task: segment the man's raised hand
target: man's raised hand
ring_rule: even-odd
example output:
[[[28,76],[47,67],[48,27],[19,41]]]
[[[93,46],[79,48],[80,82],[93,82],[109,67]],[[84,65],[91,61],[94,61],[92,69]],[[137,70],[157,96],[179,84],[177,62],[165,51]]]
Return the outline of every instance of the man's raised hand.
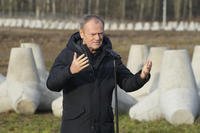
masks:
[[[141,72],[140,76],[142,79],[146,78],[149,73],[150,73],[152,65],[152,61],[148,60],[144,65]]]
[[[72,74],[74,74],[79,72],[88,66],[89,66],[89,61],[87,56],[85,56],[85,54],[80,55],[77,59],[77,54],[78,53],[74,52],[72,64],[71,63],[70,70]]]

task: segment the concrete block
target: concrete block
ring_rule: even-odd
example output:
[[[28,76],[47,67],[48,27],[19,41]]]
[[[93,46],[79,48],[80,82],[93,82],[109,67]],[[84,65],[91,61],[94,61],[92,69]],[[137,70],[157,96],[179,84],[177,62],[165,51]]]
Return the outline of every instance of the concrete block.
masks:
[[[33,114],[37,108],[39,104],[40,98],[40,94],[38,90],[38,85],[40,81],[39,78],[34,59],[33,55],[32,50],[31,48],[12,48],[11,50],[9,63],[8,68],[7,77],[6,79],[8,91],[8,96],[10,97],[12,106],[17,113],[26,114]]]
[[[199,100],[196,88],[195,81],[188,53],[186,50],[166,50],[164,53],[163,59],[161,67],[160,78],[158,85],[158,88],[161,88],[160,103],[161,109],[167,121],[168,121],[173,124],[191,124],[195,121],[194,120],[198,113],[199,107]]]

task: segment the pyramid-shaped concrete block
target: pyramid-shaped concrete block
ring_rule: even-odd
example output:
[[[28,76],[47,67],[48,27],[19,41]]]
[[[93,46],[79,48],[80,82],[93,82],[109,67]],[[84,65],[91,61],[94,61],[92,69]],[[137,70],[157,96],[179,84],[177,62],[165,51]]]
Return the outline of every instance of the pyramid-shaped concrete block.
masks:
[[[5,82],[6,79],[4,75],[0,74],[0,113],[5,112],[12,110],[13,110],[11,105],[11,101],[8,95],[7,82]]]
[[[192,60],[192,67],[195,78],[196,83],[198,88],[199,93],[200,91],[200,45],[196,45],[194,48]]]
[[[137,103],[137,100],[132,97],[129,95],[123,90],[118,86],[117,85],[117,89],[118,105],[118,109],[119,113],[128,113],[130,108]],[[115,107],[115,90],[113,90],[112,101],[112,106],[114,110]]]
[[[39,75],[40,79],[39,89],[41,97],[40,99],[40,103],[38,107],[38,110],[43,111],[50,111],[51,109],[51,105],[52,101],[56,99],[61,96],[61,93],[59,92],[53,92],[49,90],[46,86],[46,81],[49,74],[49,73],[46,69],[44,60],[43,55],[41,49],[39,45],[35,43],[21,43],[21,47],[26,48],[32,48],[34,58]]]
[[[55,99],[52,103],[52,111],[54,115],[54,116],[58,117],[62,117],[63,107],[63,96],[58,97],[60,98]]]
[[[9,96],[8,95],[8,91],[7,86],[8,88],[7,82],[5,82],[5,79],[4,81],[0,83],[0,113],[5,112],[12,110],[13,110],[12,106],[11,105],[11,100]]]
[[[0,85],[4,80],[5,82],[5,76],[3,76],[0,72]]]
[[[40,94],[38,90],[38,85],[40,81],[33,56],[32,49],[30,48],[12,48],[11,50],[9,63],[8,68],[7,76],[6,79],[8,91],[8,96],[10,97],[12,106],[17,113],[26,114],[33,114],[37,108],[39,104],[40,98]]]
[[[151,60],[153,65],[152,66],[151,73],[151,77],[149,81],[140,89],[136,91],[130,93],[131,95],[137,99],[143,99],[139,97],[142,97],[147,96],[150,92],[156,89],[158,84],[159,76],[161,64],[164,51],[168,49],[165,47],[151,47],[150,49],[149,56],[148,54],[147,60]]]
[[[129,115],[131,119],[135,119],[141,121],[151,121],[159,119],[163,117],[161,110],[159,101],[160,93],[160,89],[157,89],[151,93],[136,104],[130,108]]]
[[[165,117],[170,123],[175,124],[191,124],[195,121],[194,120],[197,115],[199,107],[199,101],[196,88],[195,81],[188,53],[186,50],[166,50],[164,53],[162,64],[161,66],[160,79],[158,84],[158,88],[162,88],[161,89],[160,103],[161,109]]]
[[[134,44],[132,45],[131,45],[128,57],[127,66],[127,67],[132,73],[136,73],[141,69],[147,58],[148,54],[148,47],[146,45],[138,44]]]
[[[46,69],[44,60],[43,55],[41,49],[39,45],[35,43],[21,43],[21,47],[24,48],[32,48],[34,58],[38,72],[40,78],[44,76],[42,75],[46,75],[45,73],[47,72]]]

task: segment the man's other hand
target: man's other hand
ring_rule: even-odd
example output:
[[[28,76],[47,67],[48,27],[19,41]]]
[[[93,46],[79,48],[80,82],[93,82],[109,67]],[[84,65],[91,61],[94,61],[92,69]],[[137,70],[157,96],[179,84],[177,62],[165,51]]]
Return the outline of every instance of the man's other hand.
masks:
[[[148,62],[147,60],[143,67],[140,75],[141,78],[144,79],[148,76],[151,70],[152,65],[152,61],[148,60]]]
[[[89,66],[89,61],[87,56],[84,55],[86,54],[83,54],[78,57],[77,58],[77,54],[78,53],[74,52],[72,64],[71,63],[70,70],[72,74],[74,74],[79,72],[88,66]]]

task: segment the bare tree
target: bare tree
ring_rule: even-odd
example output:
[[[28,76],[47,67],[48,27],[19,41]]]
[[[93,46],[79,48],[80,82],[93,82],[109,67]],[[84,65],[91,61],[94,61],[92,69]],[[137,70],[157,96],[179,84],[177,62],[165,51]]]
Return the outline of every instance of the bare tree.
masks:
[[[105,3],[105,18],[109,17],[108,16],[108,12],[110,0],[106,0]]]
[[[153,13],[152,20],[155,21],[157,17],[158,13],[158,8],[160,4],[158,0],[154,0],[153,5]]]
[[[139,17],[139,21],[142,21],[144,16],[144,10],[145,4],[145,0],[140,0],[140,4]]]
[[[167,16],[167,0],[163,0],[163,16],[162,20],[163,18],[162,22],[162,26],[165,27],[166,26]]]
[[[121,17],[121,20],[124,20],[125,19],[126,11],[126,0],[121,0],[121,6],[122,4],[121,8],[122,7],[121,13],[122,11],[121,15],[122,13]]]
[[[11,17],[13,14],[12,6],[13,0],[9,0],[9,16]]]
[[[98,16],[99,12],[99,0],[96,0],[95,7],[95,14],[97,14]]]
[[[83,16],[85,12],[85,10],[86,4],[84,3],[86,3],[85,0],[79,0],[79,16]]]
[[[150,0],[146,1],[145,7],[144,11],[145,10],[144,14],[144,18],[145,20],[149,20],[152,19],[153,11],[153,0]]]
[[[4,0],[2,0],[0,1],[1,3],[1,10],[3,16],[4,14],[4,9],[5,11],[4,6],[5,8]]]
[[[92,9],[92,0],[88,0],[88,11],[87,9],[88,12],[86,13],[91,14],[91,9],[92,11],[91,7]]]
[[[50,11],[50,5],[51,7],[50,2],[50,0],[46,0],[45,7],[46,14],[47,13],[51,12]]]
[[[179,0],[174,0],[174,8],[175,18],[178,22],[180,20],[181,14],[181,2],[183,1]]]
[[[34,9],[33,6],[34,8],[33,1],[34,0],[28,0],[28,9],[30,13],[32,13]]]
[[[56,0],[52,0],[52,13],[55,17],[56,13]]]
[[[64,13],[65,15],[68,11],[67,2],[69,0],[62,0],[62,10]]]
[[[189,0],[189,20],[191,20],[193,16],[192,8],[193,6],[192,0]]]
[[[35,14],[36,18],[40,18],[44,13],[43,8],[43,1],[39,0],[35,0],[35,7],[36,5],[35,10]]]
[[[94,13],[100,15],[105,18],[115,19],[122,20],[138,20],[140,21],[153,20],[153,21],[162,19],[162,12],[161,10],[163,6],[162,3],[165,0],[0,0],[0,15],[7,15],[11,17],[14,15],[18,15],[21,13],[27,13],[28,16],[30,13],[34,13],[35,17],[40,18],[41,16],[45,16],[45,14],[51,14],[57,17],[69,15],[74,17],[78,17],[84,14],[90,14]],[[174,19],[178,21],[183,20],[190,20],[195,18],[199,18],[200,14],[200,7],[199,9],[200,0],[167,0],[167,7],[168,19]]]
[[[188,4],[188,0],[184,0],[183,3],[183,19],[185,19],[187,15],[187,10]]]

